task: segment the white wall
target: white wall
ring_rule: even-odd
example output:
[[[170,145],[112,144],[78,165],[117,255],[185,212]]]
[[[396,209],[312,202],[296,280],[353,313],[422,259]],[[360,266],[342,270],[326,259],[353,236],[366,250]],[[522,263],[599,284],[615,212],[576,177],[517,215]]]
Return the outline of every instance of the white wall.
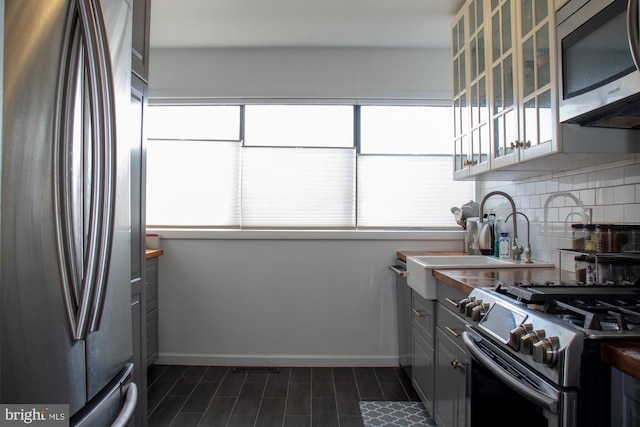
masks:
[[[459,234],[449,240],[362,240],[352,235],[341,240],[291,240],[235,239],[219,240],[162,238],[165,253],[160,259],[160,363],[355,366],[389,366],[397,364],[397,341],[394,285],[395,277],[388,267],[394,260],[397,249],[460,250],[462,243]],[[190,98],[209,99],[316,98],[380,100],[401,99],[416,101],[427,99],[449,102],[451,85],[448,49],[298,48],[248,49],[153,49],[150,55],[150,101]]]
[[[354,366],[397,366],[397,330],[395,302],[395,275],[387,267],[395,262],[396,250],[461,250],[461,240],[222,240],[163,239],[161,244],[165,254],[159,258],[160,363],[207,365]]]
[[[150,99],[175,98],[290,98],[407,99],[416,100],[427,99],[450,100],[451,87],[450,54],[449,49],[420,49],[416,48],[400,49],[378,48],[263,48],[161,49],[155,48],[150,53]]]

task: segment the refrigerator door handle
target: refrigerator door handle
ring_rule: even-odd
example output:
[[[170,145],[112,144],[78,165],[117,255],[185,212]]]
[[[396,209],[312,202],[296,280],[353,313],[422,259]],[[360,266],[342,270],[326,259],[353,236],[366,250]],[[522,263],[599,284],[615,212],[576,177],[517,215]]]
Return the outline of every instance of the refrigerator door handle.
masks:
[[[137,404],[138,394],[137,385],[133,382],[131,382],[128,387],[123,408],[111,427],[126,427],[129,423],[133,416]]]
[[[100,250],[97,261],[98,266],[90,324],[90,331],[95,331],[99,329],[104,304],[104,300],[108,279],[108,272],[113,240],[116,186],[116,121],[113,71],[106,27],[100,0],[87,0],[93,14],[94,32],[96,39],[95,52],[98,58],[98,66],[96,70],[101,93],[99,110],[102,116],[98,117],[100,125],[101,137],[98,141],[103,151],[102,162],[102,192],[100,201],[102,205],[100,228]]]
[[[59,268],[62,282],[68,321],[74,340],[85,339],[88,332],[97,330],[104,300],[114,227],[115,189],[115,146],[114,99],[110,59],[100,5],[91,0],[72,1],[65,31],[65,43],[59,76],[54,135],[54,181],[56,232]]]

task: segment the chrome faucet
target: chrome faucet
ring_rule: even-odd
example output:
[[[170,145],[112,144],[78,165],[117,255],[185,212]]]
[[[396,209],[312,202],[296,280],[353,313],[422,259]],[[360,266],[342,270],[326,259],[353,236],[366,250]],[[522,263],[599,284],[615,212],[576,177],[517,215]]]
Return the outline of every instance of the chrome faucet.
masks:
[[[500,191],[494,191],[485,195],[481,201],[479,210],[480,216],[480,221],[484,223],[483,215],[484,211],[484,207],[486,200],[495,195],[500,195],[504,197],[508,200],[510,204],[512,209],[512,213],[510,213],[514,216],[513,227],[513,234],[514,234],[511,251],[511,260],[521,260],[521,256],[523,249],[518,243],[517,222],[515,217],[516,215],[516,210],[515,203],[511,196],[504,192]]]
[[[516,214],[518,214],[522,216],[526,219],[527,225],[527,242],[526,246],[524,250],[525,259],[525,263],[533,263],[532,258],[532,252],[530,242],[530,223],[528,217],[523,213],[517,210]],[[509,218],[514,214],[510,213],[505,219],[505,223],[507,222]],[[516,222],[514,216],[514,227]]]

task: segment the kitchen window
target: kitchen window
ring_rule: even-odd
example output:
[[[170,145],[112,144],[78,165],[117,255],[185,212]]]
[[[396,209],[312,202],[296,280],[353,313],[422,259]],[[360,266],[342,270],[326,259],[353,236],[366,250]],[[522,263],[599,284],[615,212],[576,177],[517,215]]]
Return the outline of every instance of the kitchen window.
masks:
[[[450,107],[407,106],[297,105],[168,106],[164,105],[150,106],[148,110],[147,179],[147,225],[153,227],[186,227],[240,229],[397,229],[453,226],[450,207],[473,198],[473,183],[453,181],[451,144],[449,134],[451,127]]]

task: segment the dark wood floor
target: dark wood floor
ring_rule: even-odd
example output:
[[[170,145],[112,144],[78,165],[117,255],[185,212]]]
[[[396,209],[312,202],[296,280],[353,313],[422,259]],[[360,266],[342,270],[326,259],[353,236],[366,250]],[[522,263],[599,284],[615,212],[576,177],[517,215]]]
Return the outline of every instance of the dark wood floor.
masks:
[[[148,373],[149,427],[167,426],[176,427],[204,426],[299,427],[350,427],[363,425],[359,409],[359,400],[420,400],[407,377],[399,368],[279,368],[275,369],[161,365],[152,365]]]

